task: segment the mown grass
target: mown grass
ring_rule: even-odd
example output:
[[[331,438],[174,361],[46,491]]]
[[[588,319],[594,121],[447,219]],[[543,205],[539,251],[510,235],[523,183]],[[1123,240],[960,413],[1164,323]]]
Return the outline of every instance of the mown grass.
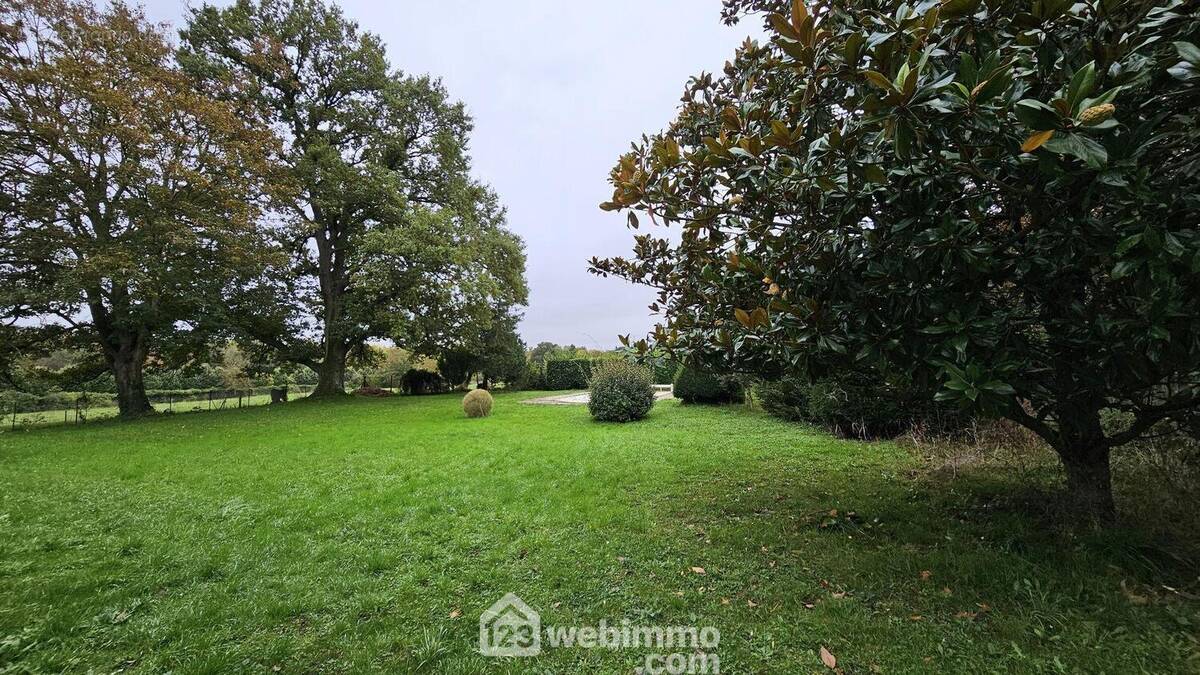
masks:
[[[630,672],[643,661],[636,650],[549,649],[536,659],[499,661],[478,655],[478,615],[502,595],[513,591],[541,613],[543,625],[615,623],[716,626],[722,672],[821,672],[820,646],[835,654],[842,672],[1184,672],[1197,670],[1196,568],[1158,553],[1135,530],[1074,533],[1052,527],[996,497],[1023,487],[1004,474],[928,481],[912,455],[894,445],[845,442],[738,407],[705,408],[660,401],[646,421],[621,426],[593,423],[582,406],[529,406],[518,401],[531,394],[501,394],[490,419],[467,420],[456,396],[317,402],[0,435],[0,671],[303,672],[388,670],[402,672]]]

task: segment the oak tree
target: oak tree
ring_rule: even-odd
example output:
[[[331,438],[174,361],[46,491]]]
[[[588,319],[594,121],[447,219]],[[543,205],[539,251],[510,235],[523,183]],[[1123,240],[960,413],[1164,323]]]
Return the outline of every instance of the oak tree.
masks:
[[[150,24],[139,11],[117,1],[103,9],[78,0],[19,0],[0,8],[0,318],[23,339],[5,340],[3,351],[38,343],[74,345],[100,351],[115,379],[121,416],[134,417],[152,412],[142,377],[147,358],[169,361],[195,350],[225,320],[223,298],[230,288],[257,275],[270,254],[256,226],[270,171],[269,156],[274,137],[246,109],[208,97],[177,67],[173,48],[162,27]]]
[[[242,77],[255,83],[251,90],[231,89],[226,96],[254,104],[268,117],[285,147],[284,161],[295,195],[278,213],[277,237],[292,253],[291,265],[276,272],[277,289],[245,295],[239,303],[261,309],[246,328],[248,334],[286,359],[312,367],[320,376],[314,396],[343,394],[347,358],[372,338],[388,338],[409,351],[430,354],[451,343],[463,325],[486,320],[493,305],[525,303],[524,254],[521,241],[505,229],[505,214],[492,191],[471,178],[467,144],[472,124],[462,105],[451,101],[437,79],[404,75],[389,64],[383,43],[323,0],[241,0],[225,8],[206,4],[191,11],[180,56],[190,71],[217,84]]]

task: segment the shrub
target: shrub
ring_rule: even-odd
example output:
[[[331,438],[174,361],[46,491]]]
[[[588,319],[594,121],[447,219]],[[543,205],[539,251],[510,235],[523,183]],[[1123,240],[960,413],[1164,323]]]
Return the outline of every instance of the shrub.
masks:
[[[674,361],[665,359],[656,363],[654,367],[653,379],[654,384],[663,385],[673,384],[676,375],[678,374],[680,367],[678,363]]]
[[[466,414],[470,418],[480,418],[489,416],[493,406],[493,398],[487,390],[481,389],[470,390],[464,397],[463,402],[463,408]]]
[[[623,360],[607,360],[598,363],[591,372],[589,410],[594,418],[599,421],[626,422],[644,418],[655,403],[652,372],[645,367]]]
[[[754,387],[755,394],[762,408],[770,415],[790,421],[810,421],[809,408],[809,395],[812,384],[805,379],[793,377],[785,377],[778,380],[760,382]]]
[[[676,375],[673,383],[674,397],[685,403],[699,403],[718,404],[744,401],[744,390],[741,384],[732,376],[717,375],[697,370],[693,368],[682,367]]]
[[[933,402],[932,396],[906,384],[890,382],[877,374],[866,372],[850,372],[818,380],[808,388],[808,422],[827,428],[840,436],[862,439],[892,438],[919,425],[925,433],[942,434],[962,427],[967,419],[950,406]]]
[[[550,390],[587,389],[593,361],[589,359],[572,359],[570,360],[558,360],[548,361],[546,365],[546,386]]]
[[[440,393],[448,389],[444,379],[436,373],[430,371],[418,369],[409,369],[402,378],[401,387],[404,393],[411,395],[422,395]]]

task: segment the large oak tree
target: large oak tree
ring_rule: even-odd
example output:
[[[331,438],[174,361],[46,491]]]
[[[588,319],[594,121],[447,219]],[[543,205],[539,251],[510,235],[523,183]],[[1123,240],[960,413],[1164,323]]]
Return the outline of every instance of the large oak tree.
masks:
[[[408,76],[390,67],[382,42],[322,0],[240,0],[227,8],[205,5],[193,10],[183,36],[182,58],[191,72],[219,84],[231,77],[253,80],[253,91],[230,90],[227,95],[253,103],[268,116],[286,148],[284,161],[295,195],[279,214],[278,235],[294,255],[290,268],[278,270],[276,292],[251,294],[240,301],[260,308],[247,332],[282,358],[307,365],[319,373],[318,396],[343,393],[347,360],[371,338],[390,338],[413,352],[433,353],[453,342],[466,325],[488,325],[492,306],[525,302],[524,255],[520,240],[504,229],[505,215],[491,190],[471,179],[467,145],[472,123],[461,105],[450,101],[444,88],[433,78]]]
[[[864,363],[929,384],[940,399],[1008,417],[1042,436],[1062,457],[1070,491],[1082,509],[1105,517],[1113,513],[1110,452],[1165,422],[1187,420],[1200,406],[1200,80],[1200,22],[1195,3],[1044,0],[950,0],[909,3],[892,0],[823,0],[810,4],[773,0],[726,0],[728,19],[750,12],[766,14],[769,41],[746,43],[719,75],[705,74],[690,81],[678,119],[663,133],[642,140],[613,170],[614,196],[604,209],[646,212],[655,223],[683,226],[681,240],[639,234],[633,259],[593,260],[593,270],[657,287],[665,322],[656,333],[657,342],[690,359],[772,376]],[[1125,426],[1102,425],[1104,410],[1124,412]]]
[[[132,418],[152,411],[143,386],[142,368],[150,356],[164,359],[203,344],[209,326],[222,323],[223,297],[231,287],[256,275],[268,254],[256,228],[273,137],[249,112],[205,96],[175,64],[173,48],[161,27],[149,24],[140,12],[116,1],[103,11],[86,2],[70,0],[19,0],[0,8],[0,314],[15,338],[4,341],[4,351],[54,341],[98,350],[115,377],[121,416]]]

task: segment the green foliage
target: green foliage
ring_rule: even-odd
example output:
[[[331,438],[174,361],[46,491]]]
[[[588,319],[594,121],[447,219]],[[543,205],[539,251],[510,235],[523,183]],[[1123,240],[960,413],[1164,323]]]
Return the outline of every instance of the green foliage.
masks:
[[[587,389],[593,363],[592,359],[572,359],[570,360],[555,360],[546,362],[546,386],[547,390]]]
[[[490,416],[493,405],[493,398],[487,390],[481,389],[470,390],[464,397],[462,404],[464,411],[469,418],[480,418]]]
[[[625,422],[643,419],[655,403],[652,373],[648,368],[623,360],[605,360],[597,363],[592,370],[589,386],[590,394],[588,407],[592,417],[600,421]]]
[[[681,367],[676,375],[673,384],[674,397],[686,403],[720,404],[731,403],[740,403],[744,401],[744,388],[733,376],[717,375],[689,367]]]
[[[459,348],[444,351],[438,358],[437,363],[438,372],[453,388],[464,388],[468,386],[471,377],[478,367],[480,357],[470,350]]]
[[[505,212],[494,192],[471,177],[467,149],[472,123],[462,104],[452,101],[440,81],[430,76],[408,76],[390,64],[383,43],[325,0],[241,0],[226,7],[207,4],[191,9],[179,55],[186,68],[226,98],[247,100],[286,142],[281,163],[290,189],[280,209],[280,245],[288,248],[293,260],[257,285],[238,289],[229,302],[256,310],[239,328],[285,359],[311,366],[320,373],[319,394],[343,392],[347,357],[372,338],[386,338],[411,351],[434,354],[456,345],[460,336],[489,323],[495,306],[524,304],[527,295],[523,242],[506,228]],[[311,293],[292,292],[295,287],[313,288]]]
[[[404,393],[410,395],[426,395],[446,392],[449,388],[447,382],[437,373],[426,370],[414,368],[405,373],[401,381],[401,388]]]
[[[1200,82],[1193,65],[1200,22],[1194,2],[927,2],[824,0],[809,7],[770,0],[728,0],[728,12],[767,12],[768,41],[745,43],[721,75],[702,75],[689,82],[679,116],[665,133],[645,138],[613,168],[613,197],[602,209],[651,211],[658,225],[683,225],[681,239],[638,236],[634,259],[592,260],[593,272],[620,276],[659,289],[666,320],[653,341],[693,362],[773,376],[860,362],[932,383],[939,399],[974,411],[1007,416],[1045,438],[1060,453],[1081,506],[1111,512],[1108,452],[1167,418],[1187,415],[1200,405],[1200,162]],[[1138,420],[1121,434],[1106,436],[1098,412],[1107,407],[1132,411]]]
[[[764,410],[773,416],[789,421],[806,422],[810,421],[809,396],[813,384],[805,378],[797,377],[785,377],[775,380],[765,380],[756,384],[753,389],[755,398]]]
[[[765,411],[781,419],[804,422],[825,428],[843,437],[865,439],[891,438],[917,427],[925,434],[947,434],[961,429],[969,419],[952,406],[933,402],[926,393],[907,384],[894,382],[876,373],[868,371],[847,371],[833,375],[827,375],[811,382],[804,378],[788,377],[758,383],[755,387],[756,398]]]
[[[20,326],[0,343],[0,353],[22,345],[38,349],[68,346],[95,352],[113,372],[123,417],[151,413],[141,370],[149,357],[160,363],[182,363],[196,356],[227,322],[225,292],[255,277],[276,258],[259,225],[265,195],[270,194],[274,137],[240,101],[214,101],[178,65],[166,33],[125,2],[98,7],[85,0],[33,0],[0,4],[0,238],[0,323]],[[235,89],[245,82],[232,77],[227,84]],[[0,354],[0,366],[12,358]]]

